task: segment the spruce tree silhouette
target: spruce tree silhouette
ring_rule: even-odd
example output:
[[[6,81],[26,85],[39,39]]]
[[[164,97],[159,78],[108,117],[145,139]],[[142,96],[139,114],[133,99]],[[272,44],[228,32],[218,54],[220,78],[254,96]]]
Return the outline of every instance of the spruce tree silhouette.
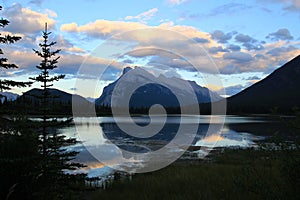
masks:
[[[0,92],[2,92],[5,90],[9,90],[13,87],[26,87],[31,85],[33,83],[31,82],[26,82],[16,81],[5,79],[0,80]],[[4,35],[0,33],[0,43],[5,44],[11,44],[21,39],[21,37],[17,36],[13,36],[8,34]],[[8,59],[4,57],[0,57],[0,68],[8,70],[9,69],[15,69],[19,67],[15,64],[12,64],[8,62]],[[1,18],[0,21],[0,27],[3,28],[7,26],[10,22],[6,19]],[[0,50],[0,54],[2,55],[4,54],[1,48]],[[1,97],[7,98],[5,96],[0,94],[0,98]],[[2,10],[2,6],[0,6],[0,10]]]
[[[38,66],[35,67],[41,71],[41,72],[38,76],[34,77],[30,77],[31,80],[42,83],[43,95],[41,96],[34,96],[37,98],[41,99],[42,101],[43,123],[43,139],[44,143],[46,141],[47,133],[46,129],[47,125],[47,119],[49,118],[47,115],[47,111],[49,110],[48,103],[50,98],[56,98],[52,96],[51,96],[48,89],[49,88],[53,86],[53,84],[48,84],[55,81],[59,81],[59,80],[64,78],[65,76],[66,75],[50,76],[50,70],[54,70],[57,66],[58,60],[60,56],[55,57],[60,51],[60,49],[59,49],[52,51],[51,48],[57,43],[55,42],[49,42],[49,35],[52,33],[47,31],[47,23],[45,23],[45,29],[43,32],[43,42],[38,44],[40,45],[41,51],[37,50],[33,49],[33,50],[42,60]],[[47,150],[46,144],[43,144],[43,154],[46,154],[46,148]]]
[[[58,122],[52,122],[47,112],[51,109],[50,105],[51,99],[59,97],[53,96],[49,90],[53,86],[53,82],[63,79],[66,75],[50,75],[50,72],[58,67],[57,64],[60,56],[57,56],[61,49],[53,50],[52,49],[56,42],[49,41],[49,36],[52,32],[48,32],[47,22],[43,34],[43,41],[39,44],[40,50],[33,50],[41,59],[40,64],[36,68],[40,70],[40,74],[36,77],[32,77],[29,79],[42,83],[41,87],[43,91],[41,96],[35,96],[35,98],[41,99],[41,107],[43,114],[42,120],[41,141],[41,150],[42,158],[40,164],[40,168],[41,172],[38,181],[36,197],[38,199],[72,199],[77,196],[80,189],[84,188],[86,175],[84,174],[66,173],[75,170],[84,166],[84,165],[72,161],[78,153],[78,152],[66,150],[66,147],[77,143],[77,140],[73,138],[67,138],[63,135],[59,135],[56,131]]]

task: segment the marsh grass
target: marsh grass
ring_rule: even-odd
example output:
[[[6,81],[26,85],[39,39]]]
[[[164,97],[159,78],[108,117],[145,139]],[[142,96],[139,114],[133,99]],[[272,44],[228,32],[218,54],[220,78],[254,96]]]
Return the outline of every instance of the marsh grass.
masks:
[[[298,199],[300,196],[297,185],[300,180],[295,175],[300,171],[297,167],[295,174],[290,174],[292,168],[299,165],[299,150],[288,151],[270,151],[249,149],[247,150],[227,150],[220,154],[216,154],[212,161],[198,161],[186,163],[182,162],[175,163],[168,167],[155,172],[135,175],[131,181],[129,180],[114,182],[111,187],[105,190],[98,190],[92,193],[88,198],[93,200],[100,199],[182,199]]]

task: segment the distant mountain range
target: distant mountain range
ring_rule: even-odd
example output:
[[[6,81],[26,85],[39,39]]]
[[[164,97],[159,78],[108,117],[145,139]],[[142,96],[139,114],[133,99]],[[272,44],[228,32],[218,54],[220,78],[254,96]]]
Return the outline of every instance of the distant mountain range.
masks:
[[[84,102],[87,101],[85,98],[79,95],[73,95],[69,93],[56,89],[48,89],[49,95],[50,99],[51,97],[51,102],[59,103],[64,104],[71,104],[72,102],[72,98],[77,98]],[[38,101],[40,101],[41,100],[36,97],[41,97],[43,94],[43,90],[41,89],[34,88],[24,93],[19,97],[21,98],[25,97],[26,98]]]
[[[94,103],[96,99],[96,98],[87,97],[86,100],[87,100],[92,103]]]
[[[19,95],[14,93],[8,92],[0,92],[0,102],[1,100],[2,104],[5,99],[5,96],[8,101],[12,101],[16,100]]]
[[[104,114],[109,114],[112,94],[113,91],[118,82],[122,79],[123,83],[119,89],[126,92],[129,85],[142,85],[131,95],[130,106],[133,107],[141,108],[149,107],[154,104],[160,104],[166,107],[175,107],[179,106],[178,100],[174,94],[188,97],[192,94],[182,88],[183,85],[188,83],[193,89],[199,103],[201,111],[209,113],[211,102],[217,104],[225,100],[218,95],[204,87],[198,85],[192,81],[188,81],[178,78],[169,78],[162,75],[156,77],[142,68],[137,67],[135,68],[125,68],[122,75],[114,82],[105,87],[101,96],[95,100],[96,107],[104,110]],[[237,94],[226,99],[227,103],[227,114],[250,113],[269,113],[273,111],[280,113],[290,113],[294,107],[300,108],[300,57],[299,55],[276,70],[264,79],[256,83]],[[73,96],[81,107],[83,113],[86,109],[94,108],[93,99],[87,99],[78,95],[73,95],[57,89],[49,89],[50,95],[56,97],[49,101],[50,106],[53,113],[65,113],[72,114],[72,98]],[[2,92],[0,95],[5,95],[7,99],[15,102],[9,105],[14,110],[26,110],[30,113],[37,113],[42,101],[35,96],[41,96],[43,91],[40,89],[31,89],[20,96],[9,92]],[[158,84],[152,83],[143,85],[143,84],[155,80]],[[132,71],[124,78],[129,71]],[[122,94],[119,99],[122,101]],[[0,97],[2,102],[5,99]],[[172,91],[175,91],[173,95]]]
[[[179,103],[175,95],[181,95],[182,98],[187,99],[185,103],[188,105],[190,101],[191,91],[197,96],[198,103],[202,103],[214,101],[218,101],[222,99],[218,94],[209,90],[208,88],[199,86],[196,82],[192,81],[188,81],[178,78],[173,77],[169,78],[163,75],[156,77],[154,75],[139,67],[132,68],[126,67],[123,71],[122,75],[115,81],[104,88],[101,96],[95,101],[96,105],[104,105],[111,106],[111,100],[113,91],[119,81],[122,81],[120,85],[118,95],[117,97],[122,105],[122,99],[126,93],[131,88],[135,86],[139,86],[132,95],[128,106],[135,108],[150,107],[151,105],[158,104],[162,105],[166,107],[178,107]],[[192,91],[186,90],[185,84],[189,84]]]
[[[80,106],[85,107],[91,107],[94,105],[93,104],[83,97],[79,95],[73,95],[69,93],[56,89],[48,89],[49,95],[48,106],[49,104],[49,113],[52,114],[64,114],[71,115],[72,113],[72,101],[76,100]],[[15,100],[16,104],[16,105],[13,106],[21,111],[23,106],[30,114],[34,114],[42,112],[41,111],[42,99],[40,98],[43,94],[43,90],[34,88],[24,93]]]
[[[299,55],[276,70],[268,76],[262,80],[256,83],[237,94],[228,98],[227,101],[227,109],[229,113],[267,113],[272,111],[270,110],[281,112],[291,112],[292,107],[296,107],[300,108],[300,55]]]

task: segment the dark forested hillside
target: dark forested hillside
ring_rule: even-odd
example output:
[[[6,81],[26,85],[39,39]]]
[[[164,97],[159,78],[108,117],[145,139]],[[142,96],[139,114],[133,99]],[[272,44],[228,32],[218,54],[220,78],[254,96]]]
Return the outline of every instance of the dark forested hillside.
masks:
[[[227,99],[229,113],[267,113],[275,110],[279,112],[291,112],[293,108],[297,107],[300,108],[300,56],[297,57],[288,62],[281,67],[277,69],[272,73],[264,79],[256,83],[248,88],[233,96]]]
[[[88,101],[84,98],[78,95],[73,95],[57,89],[48,89],[51,99],[48,100],[49,106],[49,114],[60,114],[64,115],[66,114],[71,115],[72,113],[72,98],[75,98],[77,102],[78,102],[83,106],[93,106],[93,104]],[[38,114],[42,113],[40,108],[42,103],[42,99],[40,97],[42,96],[43,90],[41,89],[31,89],[19,97],[18,97],[16,101],[11,103],[10,107],[13,107],[15,110],[26,111],[26,114]]]

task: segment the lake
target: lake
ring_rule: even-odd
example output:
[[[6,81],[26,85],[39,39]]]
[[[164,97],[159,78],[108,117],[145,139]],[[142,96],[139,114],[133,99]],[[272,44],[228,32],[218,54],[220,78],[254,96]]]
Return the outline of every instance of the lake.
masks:
[[[60,133],[70,137],[74,137],[82,142],[70,148],[80,152],[76,160],[88,166],[77,172],[86,172],[90,177],[97,176],[105,176],[111,173],[114,169],[134,173],[148,166],[153,167],[149,171],[155,170],[167,165],[174,161],[179,157],[186,159],[202,159],[209,154],[212,149],[217,148],[244,148],[256,146],[258,142],[273,135],[277,132],[285,129],[278,119],[265,116],[205,116],[196,116],[194,115],[176,116],[163,117],[165,116],[155,116],[151,119],[147,116],[138,116],[132,117],[134,124],[127,118],[100,117],[94,118],[85,117],[79,118],[74,118],[74,125],[60,129]],[[150,130],[157,131],[149,137],[143,137],[143,134],[136,137],[125,131],[128,130],[135,130],[140,133],[150,125],[152,126]],[[152,154],[152,152],[159,152],[159,154]],[[180,131],[181,137],[177,136]],[[139,129],[134,129],[137,125]],[[188,151],[185,150],[192,146]],[[161,123],[165,120],[165,123]]]

